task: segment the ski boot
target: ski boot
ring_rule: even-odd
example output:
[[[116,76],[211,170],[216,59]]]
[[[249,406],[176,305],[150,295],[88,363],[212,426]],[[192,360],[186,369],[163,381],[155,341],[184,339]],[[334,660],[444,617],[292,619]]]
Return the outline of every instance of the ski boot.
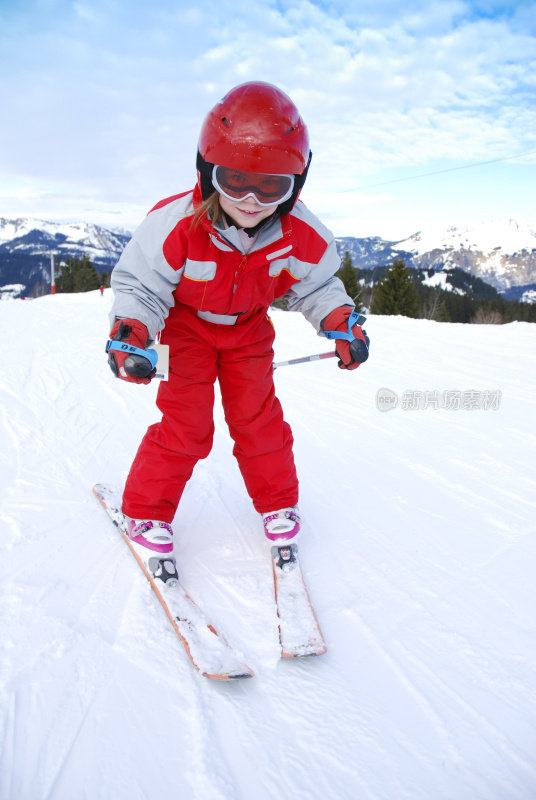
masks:
[[[135,546],[138,553],[147,565],[153,577],[170,586],[178,581],[178,574],[173,553],[173,530],[168,523],[155,520],[139,520],[127,518],[127,536]]]
[[[274,544],[288,544],[292,541],[295,541],[300,529],[300,519],[297,506],[280,509],[277,511],[262,513],[265,537]]]

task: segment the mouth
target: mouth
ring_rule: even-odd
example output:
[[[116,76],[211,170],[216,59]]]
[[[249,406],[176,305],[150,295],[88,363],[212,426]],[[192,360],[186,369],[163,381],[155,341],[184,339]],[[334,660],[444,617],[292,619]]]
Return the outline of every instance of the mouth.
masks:
[[[237,209],[240,213],[246,216],[255,216],[262,212],[262,209],[254,210],[245,210],[238,208],[240,209]]]

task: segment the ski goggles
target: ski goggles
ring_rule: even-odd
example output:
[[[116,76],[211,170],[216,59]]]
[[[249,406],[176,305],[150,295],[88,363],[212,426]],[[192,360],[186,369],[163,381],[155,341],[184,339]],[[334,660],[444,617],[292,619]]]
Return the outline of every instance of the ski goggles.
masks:
[[[290,198],[294,187],[294,175],[282,175],[247,172],[223,166],[215,165],[212,172],[212,184],[218,192],[234,202],[242,201],[251,196],[261,206],[270,206],[281,203]]]

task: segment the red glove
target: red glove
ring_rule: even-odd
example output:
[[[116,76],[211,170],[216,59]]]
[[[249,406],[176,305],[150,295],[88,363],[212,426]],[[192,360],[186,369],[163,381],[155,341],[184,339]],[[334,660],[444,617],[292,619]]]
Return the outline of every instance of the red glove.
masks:
[[[350,306],[342,306],[333,310],[322,322],[322,329],[327,337],[336,339],[336,352],[339,358],[338,366],[342,369],[353,370],[368,359],[370,341],[365,331],[363,331],[359,322],[365,322],[364,318],[359,315],[355,316],[356,321],[354,325],[349,319],[354,312]],[[329,335],[334,333],[345,334],[346,338],[340,338]]]
[[[107,350],[109,366],[116,377],[131,382],[141,384],[149,384],[156,371],[149,360],[140,355],[133,355],[127,351],[123,352],[119,350]],[[133,319],[122,319],[116,321],[110,333],[110,340],[125,342],[137,348],[145,349],[149,338],[148,329],[143,323]]]

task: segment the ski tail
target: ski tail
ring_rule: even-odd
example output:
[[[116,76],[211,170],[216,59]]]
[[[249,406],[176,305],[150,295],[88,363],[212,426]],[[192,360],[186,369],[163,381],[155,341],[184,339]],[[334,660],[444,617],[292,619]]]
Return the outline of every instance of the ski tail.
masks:
[[[275,596],[278,613],[282,658],[299,658],[324,654],[327,649],[307,588],[299,560],[298,549],[296,544],[281,546],[275,546],[271,549]]]

